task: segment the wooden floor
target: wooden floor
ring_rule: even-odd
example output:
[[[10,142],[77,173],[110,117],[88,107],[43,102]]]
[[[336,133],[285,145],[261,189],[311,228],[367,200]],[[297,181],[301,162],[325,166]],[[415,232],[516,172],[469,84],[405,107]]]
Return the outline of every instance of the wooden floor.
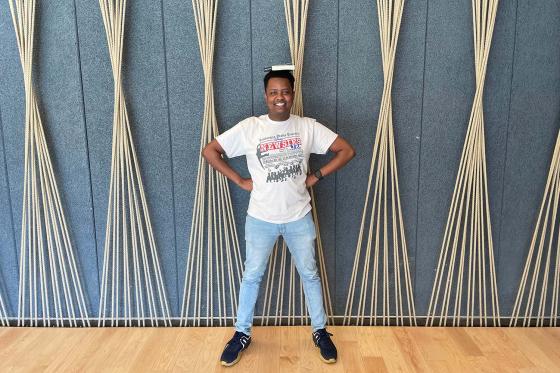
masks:
[[[223,346],[232,334],[232,328],[91,328],[69,329],[41,328],[0,328],[0,372],[52,371],[132,372],[153,371],[210,372],[214,371],[235,372],[408,372],[517,372],[560,372],[560,328],[417,328],[383,327],[330,327],[339,352],[339,362],[329,365],[321,362],[311,339],[308,327],[256,327],[252,343],[238,364],[230,368],[222,368],[218,361]]]

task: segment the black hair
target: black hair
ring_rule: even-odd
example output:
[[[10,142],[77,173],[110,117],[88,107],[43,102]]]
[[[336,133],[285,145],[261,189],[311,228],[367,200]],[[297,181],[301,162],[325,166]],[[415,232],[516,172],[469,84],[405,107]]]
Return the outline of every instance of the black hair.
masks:
[[[295,81],[294,77],[290,71],[286,70],[281,70],[273,71],[271,70],[265,75],[263,80],[264,82],[264,88],[266,92],[268,81],[272,78],[284,78],[289,80],[292,90],[294,89],[294,81]]]

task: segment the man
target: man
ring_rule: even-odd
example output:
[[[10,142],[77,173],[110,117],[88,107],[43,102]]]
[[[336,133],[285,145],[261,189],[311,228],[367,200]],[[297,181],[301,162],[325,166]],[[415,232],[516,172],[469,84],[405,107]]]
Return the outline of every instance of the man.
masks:
[[[202,154],[210,165],[244,190],[251,192],[245,227],[246,253],[245,268],[241,285],[234,336],[227,344],[221,357],[221,365],[230,366],[239,361],[241,352],[248,347],[251,341],[251,329],[255,305],[261,280],[274,244],[279,235],[283,236],[295,262],[303,284],[306,302],[313,329],[312,338],[320,352],[322,360],[328,363],[336,363],[337,351],[325,327],[327,319],[323,306],[321,284],[315,260],[315,229],[311,214],[310,196],[306,188],[313,186],[324,177],[341,168],[354,157],[355,153],[351,145],[331,130],[311,119],[290,114],[294,95],[294,77],[288,70],[268,72],[264,78],[265,98],[269,115],[248,118],[217,137],[203,149]],[[245,155],[251,178],[243,178],[222,159],[223,153],[229,158]],[[308,161],[310,153],[324,154],[329,150],[335,153],[334,157],[324,166],[312,173],[308,172]]]

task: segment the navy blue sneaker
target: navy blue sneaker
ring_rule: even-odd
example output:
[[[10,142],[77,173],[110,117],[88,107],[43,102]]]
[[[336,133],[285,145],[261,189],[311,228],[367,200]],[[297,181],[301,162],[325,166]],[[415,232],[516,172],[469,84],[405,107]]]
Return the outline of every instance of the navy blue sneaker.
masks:
[[[321,360],[326,363],[335,363],[337,360],[337,350],[335,346],[330,337],[332,334],[327,332],[326,329],[320,329],[312,333],[312,337],[316,347],[320,348],[320,354]]]
[[[221,364],[225,366],[231,366],[235,364],[240,360],[241,356],[241,352],[249,346],[251,342],[251,337],[241,332],[236,331],[232,338],[227,343],[221,356]]]

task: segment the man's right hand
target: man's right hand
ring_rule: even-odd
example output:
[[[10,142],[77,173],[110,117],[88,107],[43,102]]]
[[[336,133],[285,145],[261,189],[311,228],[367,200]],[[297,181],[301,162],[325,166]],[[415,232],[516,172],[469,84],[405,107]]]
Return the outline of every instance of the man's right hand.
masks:
[[[247,179],[242,179],[239,185],[242,189],[246,191],[251,192],[253,188],[253,182],[251,178],[245,178]]]

